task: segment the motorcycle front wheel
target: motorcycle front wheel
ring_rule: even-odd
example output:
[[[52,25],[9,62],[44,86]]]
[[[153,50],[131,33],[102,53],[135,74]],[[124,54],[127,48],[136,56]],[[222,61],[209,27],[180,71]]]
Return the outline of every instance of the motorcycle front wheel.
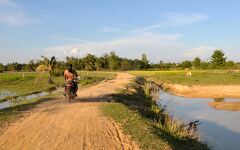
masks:
[[[66,98],[68,99],[68,103],[71,103],[71,98],[70,97]]]

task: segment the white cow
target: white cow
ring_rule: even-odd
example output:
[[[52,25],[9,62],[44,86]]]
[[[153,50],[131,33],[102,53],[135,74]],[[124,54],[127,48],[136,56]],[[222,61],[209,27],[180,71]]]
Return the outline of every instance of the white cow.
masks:
[[[190,72],[189,70],[186,74],[186,76],[192,76],[191,70]]]

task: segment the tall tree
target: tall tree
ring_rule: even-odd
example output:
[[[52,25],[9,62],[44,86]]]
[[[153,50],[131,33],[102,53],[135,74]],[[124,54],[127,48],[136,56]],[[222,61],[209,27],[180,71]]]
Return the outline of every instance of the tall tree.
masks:
[[[1,74],[4,70],[4,66],[1,62],[0,64],[0,72]]]
[[[198,57],[196,57],[193,62],[194,67],[197,69],[199,69],[201,64],[201,59]]]
[[[164,63],[161,59],[161,62],[160,60],[158,66],[159,68],[160,69],[164,69]]]
[[[147,58],[147,55],[146,54],[142,54],[142,60],[141,58],[142,64],[142,69],[147,69],[149,66],[149,62]]]
[[[141,69],[142,64],[140,60],[138,59],[134,59],[131,63],[131,69],[133,70],[137,70]]]
[[[236,64],[232,61],[227,61],[226,64],[226,68],[228,69],[232,69],[236,68]]]
[[[188,60],[184,61],[183,60],[182,64],[181,64],[183,69],[187,69],[186,68],[190,69],[192,66],[192,65],[191,61],[186,61]]]
[[[25,70],[28,71],[35,71],[36,67],[36,66],[33,60],[32,60],[28,62],[29,63],[25,65]]]
[[[211,57],[211,63],[214,69],[215,68],[219,68],[224,67],[226,63],[226,59],[227,59],[225,56],[224,52],[220,49],[219,50],[215,50],[212,56]]]
[[[209,69],[210,67],[210,63],[205,61],[203,62],[201,62],[201,69]]]
[[[121,61],[121,70],[127,71],[125,70],[130,70],[131,66],[129,60],[125,58]]]
[[[74,68],[78,70],[84,69],[83,64],[81,61],[82,60],[76,57],[66,57],[66,60],[67,64],[72,64],[73,68]]]
[[[16,62],[12,63],[8,63],[6,66],[7,70],[10,71],[18,71],[22,70],[22,67],[23,65]]]
[[[103,69],[108,69],[109,67],[108,54],[105,53],[102,57],[100,57],[102,64]]]
[[[49,84],[53,84],[52,76],[52,72],[53,73],[56,62],[56,58],[53,56],[52,55],[51,59],[47,58],[48,57],[40,56],[44,59],[41,61],[41,64],[38,68],[41,66],[42,67],[47,68],[48,74],[49,72],[48,78],[48,82]]]
[[[112,70],[116,70],[120,68],[120,61],[119,57],[114,53],[116,52],[110,52],[110,55],[108,57],[109,64],[109,68]]]
[[[96,66],[97,70],[106,69],[108,69],[109,64],[108,60],[108,56],[109,55],[105,54],[104,55],[98,58],[96,62]]]
[[[83,62],[85,66],[85,70],[90,71],[96,70],[96,65],[97,57],[93,55],[89,54],[81,60],[83,61]]]

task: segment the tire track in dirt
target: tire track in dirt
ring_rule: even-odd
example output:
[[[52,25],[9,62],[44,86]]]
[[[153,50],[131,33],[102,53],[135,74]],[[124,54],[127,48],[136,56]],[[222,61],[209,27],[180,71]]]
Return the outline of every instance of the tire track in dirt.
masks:
[[[133,142],[127,136],[123,134],[119,126],[114,121],[102,116],[99,107],[110,98],[106,96],[114,93],[117,89],[123,88],[125,84],[129,83],[133,76],[125,73],[118,73],[116,79],[102,82],[97,85],[81,89],[78,92],[78,98],[69,104],[66,100],[62,98],[40,104],[27,115],[7,128],[0,136],[0,149],[22,149],[26,150],[39,149],[58,149],[56,150],[67,149],[107,149],[111,150],[116,149],[139,149],[137,145]]]

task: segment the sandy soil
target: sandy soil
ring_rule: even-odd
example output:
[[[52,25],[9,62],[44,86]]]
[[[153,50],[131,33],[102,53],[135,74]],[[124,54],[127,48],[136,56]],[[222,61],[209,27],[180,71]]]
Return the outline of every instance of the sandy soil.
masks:
[[[190,97],[199,98],[240,98],[240,86],[236,85],[225,85],[207,86],[187,86],[175,84],[163,84],[163,87],[167,89],[170,92],[178,96]]]
[[[58,99],[40,104],[27,115],[11,125],[0,136],[0,149],[6,150],[15,149],[22,149],[27,150],[40,149],[44,150],[55,149],[59,150],[64,149],[106,149],[112,150],[119,149],[139,149],[137,145],[129,139],[129,137],[123,134],[118,125],[113,121],[102,116],[99,106],[112,98],[107,95],[114,93],[117,89],[122,88],[124,84],[129,83],[133,76],[123,73],[119,73],[116,79],[102,82],[98,85],[82,89],[80,89],[78,93],[79,97],[71,103],[67,103],[65,98]]]

